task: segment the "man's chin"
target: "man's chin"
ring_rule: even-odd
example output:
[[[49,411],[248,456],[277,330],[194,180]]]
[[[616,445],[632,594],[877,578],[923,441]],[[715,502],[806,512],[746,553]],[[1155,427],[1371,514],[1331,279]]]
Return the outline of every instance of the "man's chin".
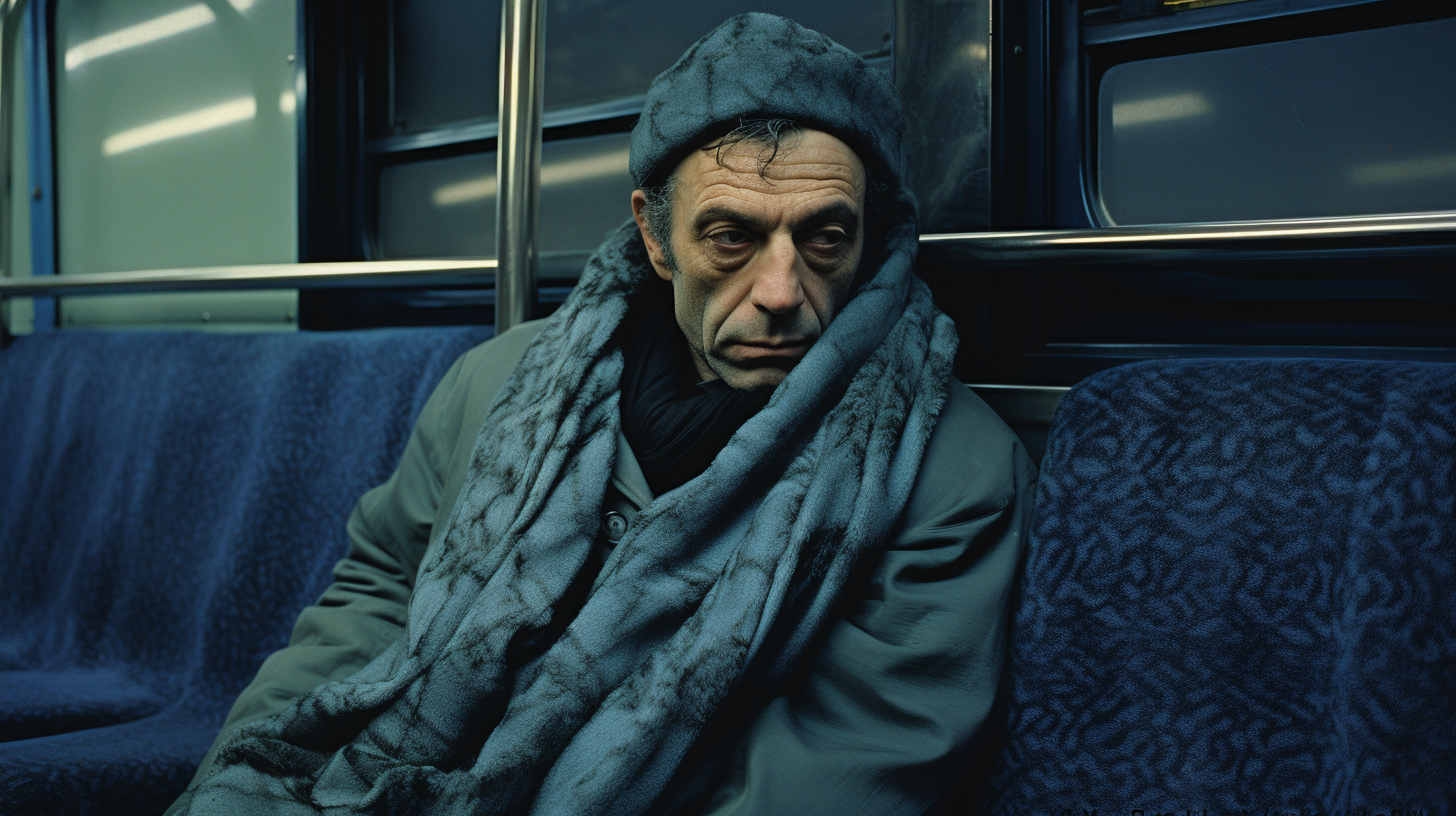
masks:
[[[714,371],[724,383],[738,390],[752,390],[757,388],[777,386],[787,375],[793,365],[780,363],[763,363],[746,365],[730,363],[716,359],[711,366]]]

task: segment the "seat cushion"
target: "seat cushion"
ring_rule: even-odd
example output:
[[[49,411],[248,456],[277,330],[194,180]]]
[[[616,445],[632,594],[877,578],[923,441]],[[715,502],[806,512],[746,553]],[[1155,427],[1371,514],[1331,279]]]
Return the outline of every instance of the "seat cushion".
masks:
[[[1008,732],[990,812],[1251,812],[1268,808],[1336,812],[1445,811],[1456,801],[1456,705],[1456,475],[1456,365],[1300,360],[1183,360],[1139,364],[1102,372],[1071,391],[1058,411],[1044,460],[1008,675]]]
[[[319,596],[348,546],[345,522],[357,497],[386,478],[399,458],[417,413],[454,358],[490,335],[486,328],[273,334],[57,332],[20,338],[0,354],[0,659],[0,813],[48,812],[45,796],[70,790],[87,813],[151,813],[181,792],[236,696],[266,656],[285,644],[297,613]]]
[[[160,693],[116,667],[0,671],[0,734],[5,742],[31,739],[90,728],[104,727],[134,720],[156,713],[168,702]]]

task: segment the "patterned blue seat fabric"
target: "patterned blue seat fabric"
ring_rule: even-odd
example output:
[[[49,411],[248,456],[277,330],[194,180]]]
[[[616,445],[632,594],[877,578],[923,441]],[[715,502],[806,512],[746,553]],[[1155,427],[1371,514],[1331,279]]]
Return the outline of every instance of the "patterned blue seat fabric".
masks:
[[[1383,813],[1456,813],[1456,404],[1456,365],[1297,360],[1213,360],[1138,364],[1103,372],[1073,389],[1059,410],[1043,467],[1008,676],[1009,730],[986,811],[996,813]]]
[[[0,814],[157,814],[182,792],[234,699],[267,655],[286,643],[295,616],[328,586],[331,567],[348,549],[344,523],[357,496],[386,478],[400,456],[414,418],[451,361],[490,332],[475,328],[248,335],[167,333],[56,332],[21,338],[0,354],[0,768]]]

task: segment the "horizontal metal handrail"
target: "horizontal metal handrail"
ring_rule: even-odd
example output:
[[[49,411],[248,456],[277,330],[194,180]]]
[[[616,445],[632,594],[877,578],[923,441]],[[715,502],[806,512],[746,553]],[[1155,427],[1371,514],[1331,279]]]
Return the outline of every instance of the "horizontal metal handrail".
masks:
[[[1456,211],[1408,215],[1045,231],[1006,231],[923,235],[920,239],[921,257],[927,260],[972,260],[985,267],[1082,262],[1126,264],[1142,260],[1216,260],[1252,256],[1272,258],[1283,252],[1398,247],[1418,255],[1456,255]],[[493,285],[496,262],[490,259],[468,260],[422,260],[226,266],[197,268],[0,278],[0,297],[287,288],[415,288],[433,286]],[[1456,264],[1439,267],[1456,271]]]
[[[1020,248],[1038,246],[1092,245],[1146,245],[1150,243],[1177,245],[1189,242],[1228,242],[1294,238],[1305,240],[1349,239],[1388,236],[1456,233],[1456,210],[1426,213],[1328,218],[1114,227],[1062,230],[1030,230],[932,234],[920,236],[921,245],[971,241],[993,247]]]
[[[412,288],[436,286],[468,286],[494,283],[496,262],[492,260],[411,260],[389,261],[225,266],[141,271],[51,275],[12,279],[0,278],[0,297],[195,291],[250,290],[288,288],[313,289],[344,288]]]
[[[1393,247],[1417,257],[1445,256],[1456,252],[1456,211],[1418,214],[1268,221],[1122,227],[1045,231],[1008,231],[922,235],[920,241],[920,256],[927,260],[968,260],[992,266],[1044,265],[1050,263],[1119,263],[1182,261],[1226,262],[1232,259],[1310,260],[1310,256],[1290,253],[1386,251]]]

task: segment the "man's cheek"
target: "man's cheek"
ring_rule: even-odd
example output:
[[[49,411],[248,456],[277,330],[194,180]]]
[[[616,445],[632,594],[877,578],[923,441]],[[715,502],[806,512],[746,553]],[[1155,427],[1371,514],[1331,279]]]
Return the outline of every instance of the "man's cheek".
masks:
[[[708,300],[701,304],[701,319],[705,338],[715,342],[723,338],[731,327],[734,316],[731,310],[725,308],[722,301]]]

